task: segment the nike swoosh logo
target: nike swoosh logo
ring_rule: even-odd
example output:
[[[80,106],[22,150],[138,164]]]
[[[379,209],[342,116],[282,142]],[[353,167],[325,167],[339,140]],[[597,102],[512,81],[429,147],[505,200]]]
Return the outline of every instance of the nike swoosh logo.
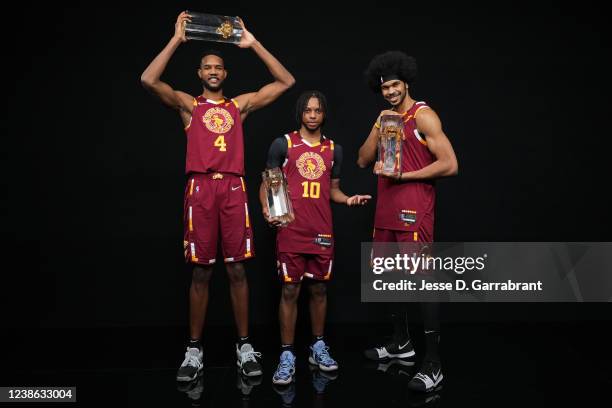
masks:
[[[410,340],[409,340],[402,346],[398,346],[398,349],[401,350],[405,348],[410,342]]]
[[[437,374],[432,372],[432,375],[434,382],[437,381],[438,378],[441,372],[440,369]]]
[[[235,186],[237,187],[232,187],[232,191],[234,191],[239,188],[241,187],[239,186]]]
[[[303,145],[303,143],[299,143],[301,144],[295,144],[292,146],[297,147]]]

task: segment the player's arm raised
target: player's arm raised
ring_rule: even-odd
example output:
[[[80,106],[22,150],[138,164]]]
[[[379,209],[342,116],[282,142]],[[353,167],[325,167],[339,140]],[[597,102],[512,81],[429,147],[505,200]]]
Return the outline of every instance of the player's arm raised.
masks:
[[[241,112],[241,119],[245,119],[249,113],[266,106],[275,100],[283,93],[295,84],[295,79],[291,73],[268,51],[263,46],[245,27],[241,19],[240,23],[243,29],[241,41],[238,46],[242,48],[252,48],[258,56],[264,63],[273,77],[275,81],[266,85],[256,92],[247,93],[240,95],[235,98]]]
[[[164,49],[158,54],[144,71],[141,76],[141,82],[144,88],[161,99],[164,104],[172,108],[179,110],[184,121],[190,117],[193,106],[193,97],[186,93],[174,90],[170,85],[160,80],[160,77],[164,71],[170,59],[180,44],[186,41],[183,28],[184,22],[189,21],[189,15],[183,11],[178,17],[175,26],[175,33]]]

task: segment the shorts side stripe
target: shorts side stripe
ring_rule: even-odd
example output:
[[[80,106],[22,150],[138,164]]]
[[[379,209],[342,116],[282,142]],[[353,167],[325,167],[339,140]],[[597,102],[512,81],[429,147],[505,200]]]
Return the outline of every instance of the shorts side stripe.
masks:
[[[192,206],[190,206],[189,209],[189,216],[188,214],[189,220],[189,231],[192,232],[193,232],[193,225],[192,210]]]
[[[248,206],[246,202],[245,203],[245,211],[246,223],[246,227],[249,228],[250,226],[250,222],[248,210]]]

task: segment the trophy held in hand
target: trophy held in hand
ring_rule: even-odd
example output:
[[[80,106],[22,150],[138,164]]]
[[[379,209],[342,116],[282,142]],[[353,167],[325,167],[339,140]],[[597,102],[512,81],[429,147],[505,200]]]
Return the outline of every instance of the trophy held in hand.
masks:
[[[401,175],[402,154],[403,126],[404,125],[402,116],[398,115],[382,115],[380,123],[381,127],[380,136],[378,143],[378,161],[383,162],[382,172],[398,177]]]
[[[191,11],[186,11],[192,21],[186,21],[184,27],[185,35],[188,40],[196,40],[222,42],[238,44],[241,39],[243,31],[239,21],[238,17],[225,16],[195,12]]]
[[[277,167],[270,169],[266,169],[262,174],[263,181],[266,192],[266,200],[269,217],[269,221],[279,221],[283,227],[295,219],[287,187],[287,182],[281,169]]]

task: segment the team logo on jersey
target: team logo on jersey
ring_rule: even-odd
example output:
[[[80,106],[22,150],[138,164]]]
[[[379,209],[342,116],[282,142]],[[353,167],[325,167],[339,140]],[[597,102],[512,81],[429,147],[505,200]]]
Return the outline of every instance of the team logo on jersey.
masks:
[[[304,152],[299,158],[296,163],[297,168],[302,176],[307,179],[312,180],[318,179],[325,171],[326,167],[322,158],[319,154],[312,152]]]
[[[234,123],[233,119],[228,111],[222,108],[215,107],[207,110],[203,117],[203,121],[206,126],[208,130],[217,134],[224,134],[228,132],[232,127]]]

